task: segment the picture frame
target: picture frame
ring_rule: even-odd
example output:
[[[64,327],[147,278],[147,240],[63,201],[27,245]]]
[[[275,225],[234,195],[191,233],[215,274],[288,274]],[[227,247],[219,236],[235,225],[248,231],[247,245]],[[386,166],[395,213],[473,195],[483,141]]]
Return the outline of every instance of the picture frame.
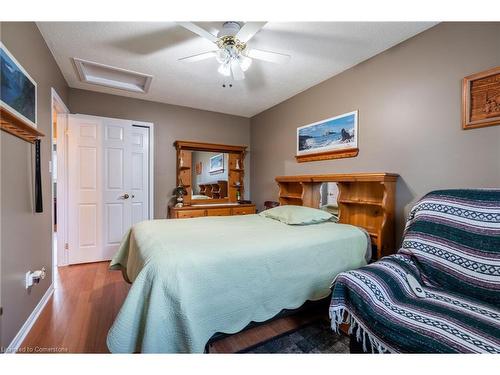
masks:
[[[210,162],[209,171],[210,174],[216,174],[223,173],[224,171],[224,155],[225,154],[221,153],[210,158]]]
[[[462,84],[462,128],[466,130],[495,125],[500,125],[500,66],[470,75],[464,78]]]
[[[296,158],[297,162],[304,162],[342,158],[354,157],[358,155],[359,151],[358,146],[358,110],[350,112],[302,126],[297,128],[296,151]]]
[[[34,80],[9,51],[1,41],[0,43],[0,74],[2,78],[0,90],[0,106],[11,115],[32,127],[37,129],[37,84]]]

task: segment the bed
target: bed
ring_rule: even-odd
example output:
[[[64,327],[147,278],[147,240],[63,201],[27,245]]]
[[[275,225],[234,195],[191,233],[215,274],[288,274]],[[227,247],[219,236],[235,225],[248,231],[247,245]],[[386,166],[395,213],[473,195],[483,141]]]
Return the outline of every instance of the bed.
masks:
[[[263,322],[278,314],[281,310],[298,308],[307,301],[319,300],[329,296],[332,281],[339,272],[365,266],[370,256],[370,239],[365,231],[352,225],[335,223],[331,221],[308,225],[290,225],[258,215],[223,217],[206,217],[178,220],[156,220],[139,223],[129,230],[111,264],[111,269],[121,269],[126,280],[132,283],[129,293],[108,335],[107,344],[112,353],[202,353],[209,339],[216,333],[232,334],[240,331],[251,322]]]

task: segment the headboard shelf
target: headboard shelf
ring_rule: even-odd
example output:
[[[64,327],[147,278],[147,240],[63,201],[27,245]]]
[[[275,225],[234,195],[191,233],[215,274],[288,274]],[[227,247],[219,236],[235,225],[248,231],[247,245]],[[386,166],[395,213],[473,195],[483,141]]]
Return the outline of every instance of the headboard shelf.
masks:
[[[284,205],[300,205],[317,208],[320,204],[320,189],[322,184],[326,182],[336,182],[339,190],[338,200],[339,212],[339,222],[354,225],[365,229],[368,233],[376,250],[373,258],[378,259],[395,251],[394,240],[394,226],[395,192],[398,175],[393,173],[355,173],[351,174],[331,174],[288,176],[275,177],[279,187],[279,204]]]
[[[298,205],[303,205],[302,200],[303,202],[303,199],[301,195],[283,195],[279,197],[282,199],[296,200],[300,202],[297,202]]]
[[[353,200],[355,199],[340,199],[339,198],[338,203],[351,204],[371,205],[379,206],[383,206],[383,203],[380,201],[361,200],[359,199]]]

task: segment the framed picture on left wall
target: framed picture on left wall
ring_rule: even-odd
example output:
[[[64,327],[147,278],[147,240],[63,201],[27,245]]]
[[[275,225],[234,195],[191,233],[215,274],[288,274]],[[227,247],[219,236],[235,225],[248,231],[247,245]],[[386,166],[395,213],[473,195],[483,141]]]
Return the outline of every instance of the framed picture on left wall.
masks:
[[[7,49],[4,44],[0,42],[0,74],[1,78],[0,93],[0,105],[12,115],[35,128],[37,127],[37,85],[27,72],[15,58]]]

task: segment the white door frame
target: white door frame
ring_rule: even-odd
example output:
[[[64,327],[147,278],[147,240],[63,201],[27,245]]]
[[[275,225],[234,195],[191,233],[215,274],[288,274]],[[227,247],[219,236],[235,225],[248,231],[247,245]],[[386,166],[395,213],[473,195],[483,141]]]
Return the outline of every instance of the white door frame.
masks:
[[[89,118],[101,119],[126,120],[131,121],[133,125],[149,128],[149,211],[148,209],[149,214],[148,219],[151,220],[154,218],[154,142],[154,123],[141,121],[100,116],[77,113],[74,115],[83,116]],[[59,246],[59,237],[58,240],[58,247],[63,255],[64,256],[59,255],[58,258],[62,258],[64,263],[59,263],[60,266],[69,265],[69,251],[65,246],[68,242],[68,216],[66,212],[68,205],[68,194],[67,187],[69,186],[66,178],[64,182],[65,201],[64,204],[65,213],[63,214],[64,218],[64,241],[60,241],[63,245]],[[67,157],[67,134],[65,130],[64,133],[65,156]],[[64,175],[67,179],[67,166],[68,166],[67,159],[65,159],[64,168]],[[59,218],[58,216],[58,234],[59,232]]]
[[[65,246],[67,238],[66,211],[67,207],[67,185],[66,176],[67,154],[67,144],[66,129],[58,121],[57,141],[57,147],[56,152],[59,165],[64,167],[58,171],[58,179],[57,183],[58,189],[61,193],[57,201],[57,213],[52,209],[51,222],[51,248],[53,251],[54,237],[54,215],[57,214],[58,219],[57,236],[58,236],[56,256],[52,258],[53,272],[56,266],[68,265],[68,258],[65,250]],[[53,121],[55,113],[68,116],[70,112],[68,108],[55,89],[51,87],[51,109],[50,130],[51,151],[50,155],[51,177],[51,200],[50,204],[53,208],[54,197],[58,194],[54,189],[53,177],[54,163],[52,159],[53,145]],[[67,126],[67,119],[65,125]],[[56,110],[54,113],[54,107]]]

